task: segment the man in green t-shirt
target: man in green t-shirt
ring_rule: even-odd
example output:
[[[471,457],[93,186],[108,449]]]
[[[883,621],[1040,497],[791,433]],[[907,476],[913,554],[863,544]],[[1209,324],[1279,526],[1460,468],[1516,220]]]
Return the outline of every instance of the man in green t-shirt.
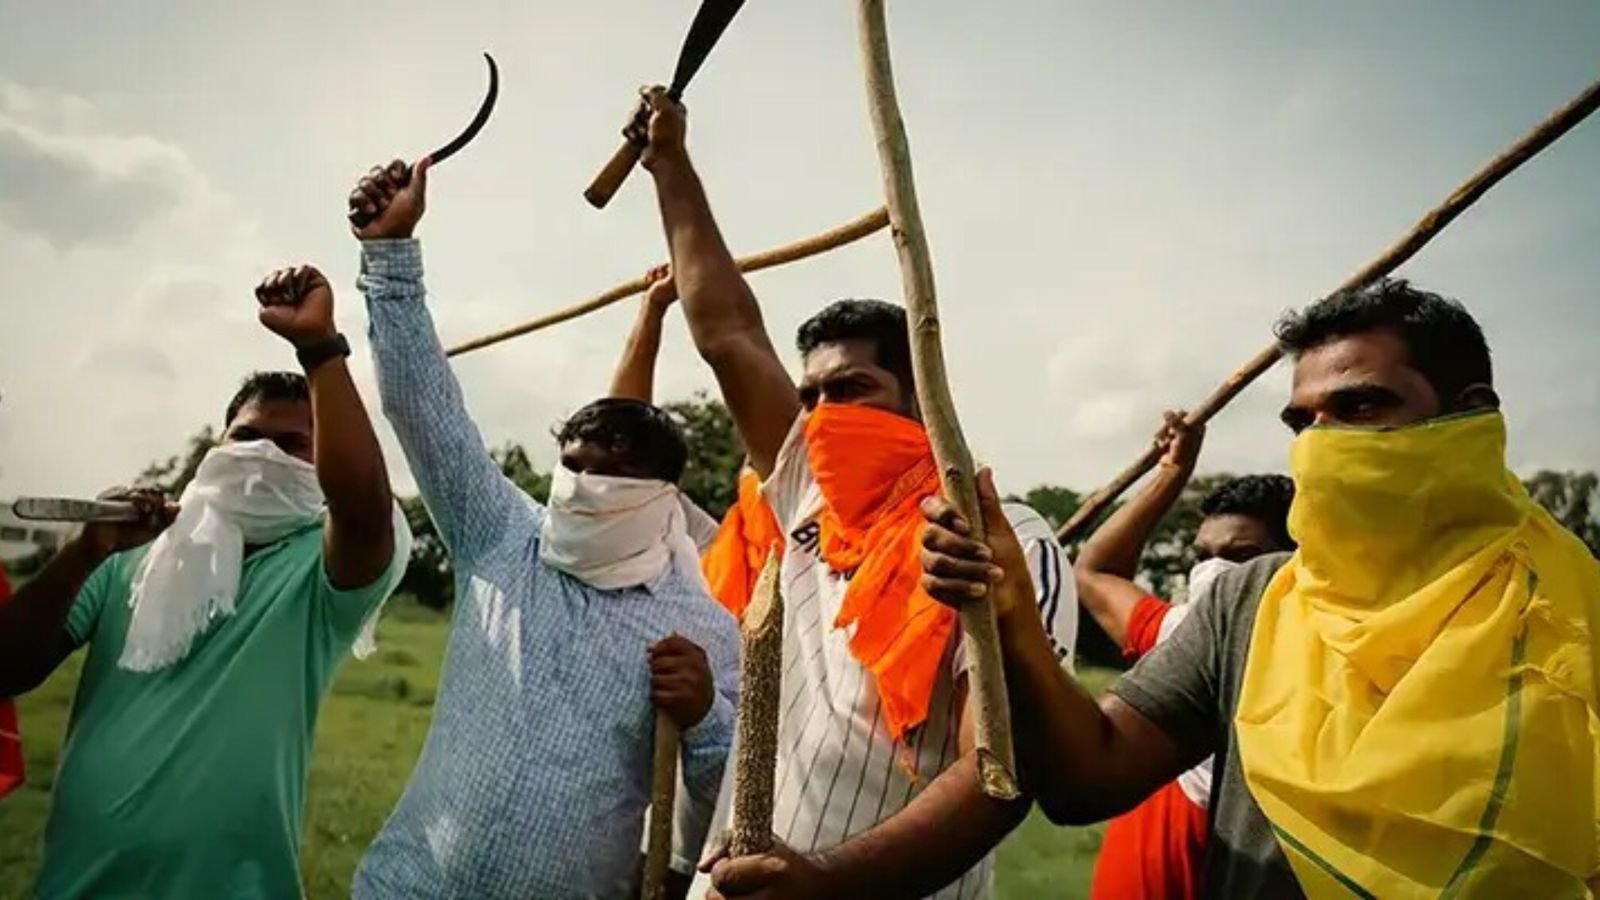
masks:
[[[78,647],[89,646],[64,746],[36,893],[41,898],[276,898],[301,896],[297,857],[307,766],[317,711],[336,668],[403,572],[409,534],[395,512],[381,450],[346,365],[348,345],[334,327],[332,292],[320,272],[305,266],[277,271],[256,288],[261,323],[293,344],[306,375],[278,372],[253,374],[228,406],[222,443],[207,455],[176,506],[149,492],[126,493],[146,515],[137,524],[89,525],[0,611],[0,698],[32,690]]]

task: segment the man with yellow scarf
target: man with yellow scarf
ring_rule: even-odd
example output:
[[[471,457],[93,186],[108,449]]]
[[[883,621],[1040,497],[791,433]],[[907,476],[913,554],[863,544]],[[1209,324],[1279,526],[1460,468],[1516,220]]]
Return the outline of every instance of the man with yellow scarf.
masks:
[[[1018,554],[987,490],[988,551],[1006,573],[998,587],[985,591],[985,547],[963,537],[965,525],[945,502],[925,502],[925,588],[949,604],[986,592],[1000,613],[1024,777],[1054,822],[1087,823],[1118,814],[1209,753],[1218,755],[1205,892],[1209,897],[1589,897],[1600,883],[1597,801],[1600,751],[1593,624],[1600,609],[1600,563],[1528,496],[1505,464],[1505,426],[1491,382],[1489,352],[1480,328],[1459,304],[1393,280],[1331,297],[1278,324],[1279,341],[1295,362],[1292,396],[1282,418],[1297,435],[1289,452],[1296,493],[1289,520],[1298,551],[1258,559],[1217,578],[1174,634],[1095,702],[1054,664],[1027,607]]]

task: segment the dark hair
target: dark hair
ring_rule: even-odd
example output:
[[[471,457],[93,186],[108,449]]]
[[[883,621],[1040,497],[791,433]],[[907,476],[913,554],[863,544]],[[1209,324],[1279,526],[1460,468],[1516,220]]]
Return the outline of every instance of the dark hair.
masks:
[[[868,340],[874,343],[876,364],[895,375],[905,389],[911,389],[913,382],[909,336],[906,313],[900,306],[874,299],[843,299],[832,303],[803,323],[797,332],[797,348],[804,357],[821,345],[855,339]]]
[[[1242,515],[1256,519],[1266,525],[1274,540],[1283,549],[1294,549],[1297,545],[1288,532],[1288,515],[1295,491],[1293,481],[1287,476],[1271,474],[1236,477],[1224,482],[1203,499],[1200,506],[1203,516]]]
[[[224,422],[225,429],[230,425],[242,408],[251,402],[309,402],[310,394],[308,382],[303,374],[287,371],[258,371],[249,375],[227,405]]]
[[[1281,349],[1295,359],[1305,352],[1337,338],[1383,329],[1396,331],[1408,349],[1408,364],[1422,374],[1434,389],[1443,407],[1450,408],[1466,388],[1475,384],[1493,386],[1490,352],[1480,326],[1459,302],[1415,288],[1403,279],[1385,279],[1363,289],[1338,292],[1314,303],[1301,312],[1289,312],[1276,324],[1275,331]]]
[[[558,444],[564,445],[572,441],[592,442],[609,448],[653,477],[676,484],[681,478],[687,462],[687,446],[680,427],[664,410],[636,398],[601,398],[583,407],[560,425],[555,434]]]

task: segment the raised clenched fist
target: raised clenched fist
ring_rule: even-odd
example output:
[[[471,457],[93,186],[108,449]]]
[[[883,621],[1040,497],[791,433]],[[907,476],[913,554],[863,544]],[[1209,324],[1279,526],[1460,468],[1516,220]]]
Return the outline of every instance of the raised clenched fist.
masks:
[[[636,118],[624,132],[634,144],[645,147],[640,162],[648,170],[654,170],[657,165],[665,161],[680,161],[686,158],[687,111],[683,105],[669,96],[666,89],[658,85],[641,89],[641,103],[643,118]]]
[[[275,270],[254,289],[259,305],[258,318],[265,327],[287,340],[298,349],[332,338],[337,333],[333,316],[333,294],[327,279],[314,266],[303,265]]]
[[[410,168],[400,159],[372,167],[367,174],[360,178],[348,198],[353,233],[362,240],[394,239],[410,238],[425,210],[427,173],[432,161],[425,157]],[[365,223],[357,226],[355,216],[358,211]]]

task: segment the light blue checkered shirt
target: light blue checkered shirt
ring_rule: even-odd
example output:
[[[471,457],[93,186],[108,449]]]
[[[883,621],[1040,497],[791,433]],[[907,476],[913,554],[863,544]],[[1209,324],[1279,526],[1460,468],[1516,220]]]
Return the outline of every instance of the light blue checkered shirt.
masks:
[[[355,898],[622,898],[639,862],[642,822],[649,798],[653,719],[646,659],[646,646],[676,631],[705,649],[717,688],[708,717],[683,735],[681,811],[709,820],[736,721],[739,634],[733,619],[694,582],[671,569],[651,585],[610,591],[596,589],[539,562],[539,544],[544,508],[501,475],[471,421],[424,302],[420,247],[415,240],[364,242],[359,286],[366,295],[383,410],[397,433],[421,493],[454,562],[457,600],[432,725],[405,793],[355,875]],[[679,854],[692,859],[699,847],[680,847]]]

